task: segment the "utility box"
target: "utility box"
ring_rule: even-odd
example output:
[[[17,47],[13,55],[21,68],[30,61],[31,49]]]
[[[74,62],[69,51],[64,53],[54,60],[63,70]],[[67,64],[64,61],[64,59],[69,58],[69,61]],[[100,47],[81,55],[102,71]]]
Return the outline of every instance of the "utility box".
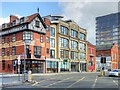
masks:
[[[28,81],[32,81],[32,71],[30,69],[28,72]]]

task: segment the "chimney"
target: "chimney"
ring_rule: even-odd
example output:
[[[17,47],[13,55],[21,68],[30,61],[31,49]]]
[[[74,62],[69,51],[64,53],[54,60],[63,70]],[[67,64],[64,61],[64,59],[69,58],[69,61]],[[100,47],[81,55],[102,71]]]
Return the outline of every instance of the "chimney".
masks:
[[[17,19],[18,20],[20,19],[16,16],[12,15],[10,15],[10,23]]]

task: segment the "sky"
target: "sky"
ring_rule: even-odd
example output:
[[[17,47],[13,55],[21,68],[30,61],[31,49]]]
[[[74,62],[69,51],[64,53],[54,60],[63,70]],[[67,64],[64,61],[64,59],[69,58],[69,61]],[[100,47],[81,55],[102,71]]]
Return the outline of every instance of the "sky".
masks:
[[[57,15],[61,15],[65,17],[65,19],[71,19],[75,21],[79,26],[86,29],[88,33],[88,35],[87,40],[93,44],[95,45],[96,44],[95,35],[95,19],[96,17],[105,15],[118,12],[118,3],[116,2],[84,2],[86,1],[78,2],[60,2],[61,1],[57,2],[9,2],[5,1],[7,2],[2,2],[2,5],[0,2],[0,6],[2,6],[0,11],[2,11],[2,14],[0,18],[0,26],[3,23],[9,22],[9,17],[11,14],[19,17],[26,16],[30,15],[34,13],[37,13],[37,9],[38,7],[40,11],[39,12],[41,16],[45,16],[51,14]]]

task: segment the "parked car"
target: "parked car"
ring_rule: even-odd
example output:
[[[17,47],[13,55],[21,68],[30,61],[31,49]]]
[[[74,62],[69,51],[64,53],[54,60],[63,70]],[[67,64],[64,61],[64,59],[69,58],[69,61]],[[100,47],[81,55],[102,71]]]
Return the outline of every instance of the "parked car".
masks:
[[[113,69],[115,70],[109,71],[109,76],[117,76],[117,78],[120,74],[120,69]]]

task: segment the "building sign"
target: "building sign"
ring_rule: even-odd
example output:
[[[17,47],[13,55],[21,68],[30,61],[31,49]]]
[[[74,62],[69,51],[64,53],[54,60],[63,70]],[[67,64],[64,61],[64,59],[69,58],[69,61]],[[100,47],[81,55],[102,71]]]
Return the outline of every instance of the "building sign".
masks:
[[[2,31],[0,34],[0,36],[3,35],[14,33],[20,31],[25,30],[23,29],[27,29],[27,25],[20,25],[20,26],[9,29],[10,30]]]

